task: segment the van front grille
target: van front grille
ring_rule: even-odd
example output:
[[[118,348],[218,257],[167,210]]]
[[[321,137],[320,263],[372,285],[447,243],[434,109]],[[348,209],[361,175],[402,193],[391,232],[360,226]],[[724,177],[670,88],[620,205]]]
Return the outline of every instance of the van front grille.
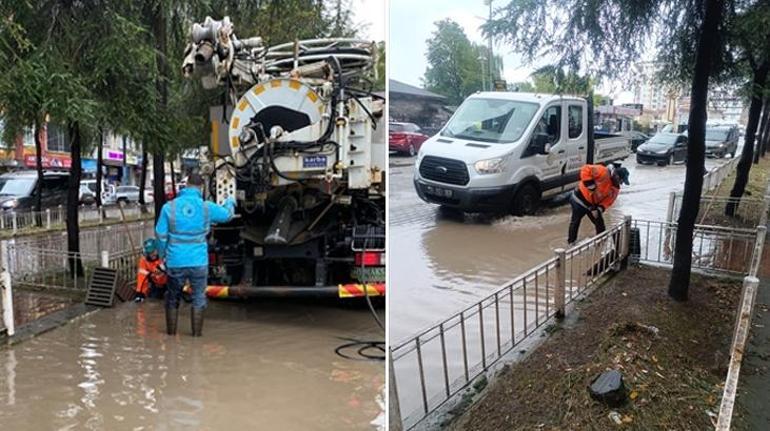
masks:
[[[444,183],[458,185],[466,185],[469,181],[469,174],[466,166],[462,161],[434,156],[425,156],[421,162],[419,169],[420,174],[423,178]]]

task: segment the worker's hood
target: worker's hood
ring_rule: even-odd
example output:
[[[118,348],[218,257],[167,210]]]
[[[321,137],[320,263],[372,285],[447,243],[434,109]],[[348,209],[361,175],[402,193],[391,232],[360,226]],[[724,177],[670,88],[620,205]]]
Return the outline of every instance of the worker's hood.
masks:
[[[419,159],[426,155],[441,157],[463,161],[466,164],[471,165],[479,161],[506,156],[516,149],[520,144],[520,140],[512,143],[491,143],[454,138],[445,137],[440,135],[435,135],[424,142],[421,147],[418,158]]]

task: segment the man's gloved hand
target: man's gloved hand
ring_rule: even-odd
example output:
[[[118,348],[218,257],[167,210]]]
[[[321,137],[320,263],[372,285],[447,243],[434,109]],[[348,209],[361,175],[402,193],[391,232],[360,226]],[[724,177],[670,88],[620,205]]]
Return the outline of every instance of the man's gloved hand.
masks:
[[[145,294],[141,293],[136,293],[134,300],[135,303],[139,303],[144,302],[145,298],[146,298]]]

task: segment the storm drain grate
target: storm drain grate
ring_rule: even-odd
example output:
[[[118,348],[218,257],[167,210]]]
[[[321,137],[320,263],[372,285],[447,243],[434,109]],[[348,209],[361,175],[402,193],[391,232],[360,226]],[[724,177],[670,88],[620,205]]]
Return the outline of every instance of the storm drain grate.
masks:
[[[113,304],[113,299],[117,282],[117,270],[108,268],[96,267],[93,272],[87,292],[85,304],[106,307],[111,307]]]

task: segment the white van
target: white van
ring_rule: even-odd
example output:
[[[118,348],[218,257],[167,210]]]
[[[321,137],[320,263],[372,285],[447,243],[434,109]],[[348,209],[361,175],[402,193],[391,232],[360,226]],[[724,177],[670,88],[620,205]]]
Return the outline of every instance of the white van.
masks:
[[[589,126],[586,100],[578,97],[510,92],[480,92],[467,98],[438,134],[432,137],[423,144],[417,156],[414,183],[417,193],[424,201],[469,212],[511,212],[515,214],[533,214],[537,209],[541,198],[555,195],[575,188],[578,182],[579,168],[589,160],[593,163],[607,163],[627,158],[630,153],[630,140],[624,136],[596,133],[589,139]]]

